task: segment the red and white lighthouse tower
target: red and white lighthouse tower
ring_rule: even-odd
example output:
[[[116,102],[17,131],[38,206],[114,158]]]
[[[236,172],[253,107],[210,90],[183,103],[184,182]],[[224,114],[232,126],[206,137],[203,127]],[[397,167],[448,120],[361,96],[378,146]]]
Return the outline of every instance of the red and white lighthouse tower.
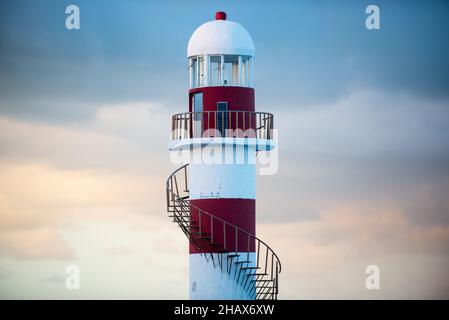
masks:
[[[281,267],[278,257],[266,243],[256,237],[256,151],[269,151],[275,147],[272,137],[273,115],[255,110],[255,95],[253,79],[255,48],[251,36],[242,25],[228,20],[225,12],[217,12],[214,20],[203,24],[196,29],[189,40],[188,53],[190,77],[189,110],[173,116],[170,150],[188,153],[188,164],[175,171],[167,180],[167,198],[168,210],[175,221],[190,240],[189,254],[190,274],[190,299],[276,299],[278,291],[278,277]]]

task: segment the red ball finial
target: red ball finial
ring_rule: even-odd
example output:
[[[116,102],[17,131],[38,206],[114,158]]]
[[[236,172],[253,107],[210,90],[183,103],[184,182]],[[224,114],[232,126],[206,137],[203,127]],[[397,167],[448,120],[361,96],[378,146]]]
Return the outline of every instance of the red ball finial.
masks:
[[[215,18],[217,20],[226,20],[227,16],[225,12],[219,11],[217,13],[216,11]]]

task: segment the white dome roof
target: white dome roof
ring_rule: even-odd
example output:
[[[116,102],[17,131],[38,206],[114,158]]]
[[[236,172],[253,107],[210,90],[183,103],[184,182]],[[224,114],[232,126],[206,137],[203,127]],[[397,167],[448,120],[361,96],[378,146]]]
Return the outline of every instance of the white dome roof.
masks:
[[[244,27],[238,23],[232,21],[222,20],[215,20],[203,24],[196,29],[189,40],[187,54],[188,52],[188,57],[209,54],[229,54],[255,56],[254,44],[250,35]]]

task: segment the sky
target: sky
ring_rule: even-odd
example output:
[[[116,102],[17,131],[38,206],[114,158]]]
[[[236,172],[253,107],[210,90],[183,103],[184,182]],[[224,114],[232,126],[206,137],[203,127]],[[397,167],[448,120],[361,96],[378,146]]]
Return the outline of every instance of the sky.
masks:
[[[213,19],[215,11],[226,11],[229,19],[240,23],[250,32],[256,47],[255,74],[256,110],[273,113],[279,134],[279,171],[274,175],[257,177],[257,235],[275,249],[282,262],[279,299],[410,299],[449,298],[449,77],[449,3],[442,1],[273,1],[0,1],[0,298],[99,299],[188,299],[188,242],[165,214],[165,179],[177,167],[169,161],[168,145],[171,114],[187,111],[188,71],[186,52],[189,37],[198,25]],[[65,8],[72,3],[80,7],[81,29],[69,31],[65,27]],[[372,3],[380,7],[381,30],[367,30],[365,8]],[[365,267],[373,264],[380,267],[380,290],[365,289]],[[67,265],[80,266],[80,290],[67,290],[65,285]]]

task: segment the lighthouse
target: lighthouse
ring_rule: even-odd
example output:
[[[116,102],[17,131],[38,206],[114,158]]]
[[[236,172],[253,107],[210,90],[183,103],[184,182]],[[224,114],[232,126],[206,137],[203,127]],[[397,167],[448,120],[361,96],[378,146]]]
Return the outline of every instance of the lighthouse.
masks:
[[[191,299],[239,299],[243,300],[266,299],[277,299],[279,287],[280,260],[271,247],[256,236],[256,165],[258,152],[269,152],[276,147],[273,138],[273,114],[255,110],[254,70],[255,47],[251,36],[241,24],[228,20],[225,12],[216,12],[215,19],[199,26],[190,37],[187,52],[189,76],[188,109],[172,116],[169,149],[172,153],[181,154],[185,164],[170,175],[166,182],[167,208],[170,217],[187,237],[189,241],[189,295]]]

